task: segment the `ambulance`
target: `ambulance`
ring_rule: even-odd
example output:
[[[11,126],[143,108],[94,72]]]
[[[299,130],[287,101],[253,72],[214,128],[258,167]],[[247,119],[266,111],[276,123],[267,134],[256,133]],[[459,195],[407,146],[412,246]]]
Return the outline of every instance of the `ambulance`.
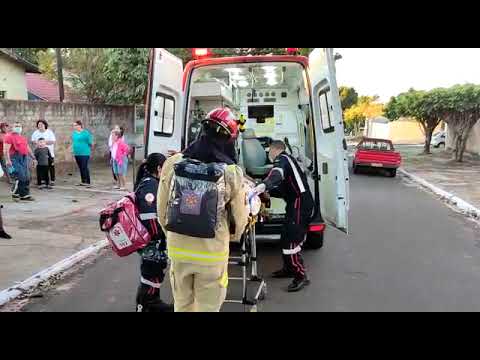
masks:
[[[248,177],[258,182],[267,176],[272,167],[268,159],[269,144],[274,140],[282,140],[286,143],[289,153],[296,158],[306,173],[310,187],[316,203],[314,219],[310,225],[306,246],[317,249],[323,246],[325,228],[327,224],[348,233],[349,185],[349,176],[341,106],[336,79],[335,56],[332,48],[315,48],[308,58],[296,55],[295,48],[289,48],[285,55],[217,57],[209,49],[201,48],[193,49],[194,59],[183,68],[183,61],[162,48],[153,48],[150,53],[149,72],[146,105],[145,140],[145,156],[153,152],[168,153],[182,151],[199,136],[201,122],[209,111],[225,105],[246,122],[237,140],[238,162]],[[285,213],[284,200],[272,198],[266,221],[257,225],[257,237],[279,238]]]

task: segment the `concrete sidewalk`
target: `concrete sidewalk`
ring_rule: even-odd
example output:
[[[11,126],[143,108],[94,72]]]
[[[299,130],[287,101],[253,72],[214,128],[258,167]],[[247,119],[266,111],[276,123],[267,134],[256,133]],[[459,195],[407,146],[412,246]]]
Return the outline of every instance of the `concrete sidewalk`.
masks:
[[[421,178],[445,191],[450,193],[460,198],[478,208],[480,208],[480,188],[479,184],[480,172],[480,159],[467,155],[463,163],[459,163],[451,160],[451,155],[442,149],[432,149],[432,155],[425,155],[421,154],[421,149],[406,146],[404,147],[397,147],[397,150],[401,152],[403,160],[403,168],[410,173]]]
[[[57,179],[57,186],[52,190],[39,190],[32,186],[32,194],[37,201],[24,203],[12,201],[7,183],[0,180],[0,201],[4,206],[3,212],[4,226],[13,239],[9,240],[0,239],[0,291],[13,285],[95,243],[105,238],[103,234],[99,229],[98,213],[106,204],[121,197],[122,193],[114,190],[111,170],[104,164],[95,164],[91,170],[93,186],[91,190],[75,186],[79,181],[79,176],[76,170],[70,174]],[[131,190],[133,174],[131,165],[127,185]]]

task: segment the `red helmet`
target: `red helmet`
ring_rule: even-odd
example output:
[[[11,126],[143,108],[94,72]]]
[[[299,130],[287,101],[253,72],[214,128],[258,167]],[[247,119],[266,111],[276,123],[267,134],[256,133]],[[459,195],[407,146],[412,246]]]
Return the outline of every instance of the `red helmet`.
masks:
[[[206,117],[205,121],[212,123],[217,126],[232,139],[237,138],[238,134],[238,123],[234,115],[230,109],[226,108],[217,108],[208,113]]]

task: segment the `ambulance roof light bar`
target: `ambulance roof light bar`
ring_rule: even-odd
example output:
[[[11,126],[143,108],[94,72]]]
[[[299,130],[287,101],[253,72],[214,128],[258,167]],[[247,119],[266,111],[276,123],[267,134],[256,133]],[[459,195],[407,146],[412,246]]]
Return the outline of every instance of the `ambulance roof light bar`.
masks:
[[[287,54],[290,55],[298,55],[300,51],[300,48],[286,48]]]
[[[196,60],[204,58],[211,57],[213,54],[210,48],[193,48],[192,51],[192,56],[194,60]]]

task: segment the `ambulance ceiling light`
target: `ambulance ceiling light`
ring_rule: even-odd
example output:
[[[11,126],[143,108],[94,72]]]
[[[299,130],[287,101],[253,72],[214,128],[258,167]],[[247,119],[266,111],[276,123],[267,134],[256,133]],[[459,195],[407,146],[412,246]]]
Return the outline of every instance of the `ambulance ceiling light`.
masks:
[[[275,66],[264,66],[262,67],[263,69],[266,73],[270,73],[275,72],[276,68]]]
[[[242,69],[240,68],[226,68],[225,71],[230,72],[228,73],[239,75],[242,71]]]
[[[212,56],[212,53],[210,49],[208,48],[193,48],[192,51],[192,56],[194,59],[198,59]]]

